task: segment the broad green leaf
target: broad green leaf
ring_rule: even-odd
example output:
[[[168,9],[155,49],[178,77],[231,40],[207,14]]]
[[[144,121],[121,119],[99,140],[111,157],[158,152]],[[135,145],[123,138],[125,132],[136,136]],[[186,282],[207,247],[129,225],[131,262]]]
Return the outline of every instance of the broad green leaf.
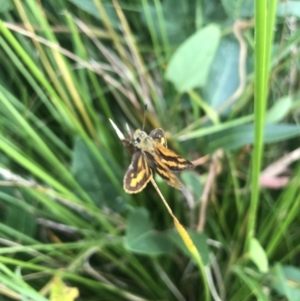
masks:
[[[300,2],[298,1],[284,1],[286,2],[282,2],[278,3],[277,8],[277,16],[280,17],[294,16],[300,18]]]
[[[224,9],[222,2],[219,0],[206,0],[201,3],[205,4],[201,7],[203,11],[203,16],[201,17],[205,19],[203,20],[208,20],[208,18],[212,22],[220,23],[228,19],[227,15]]]
[[[189,235],[197,249],[201,256],[204,265],[208,265],[209,261],[209,255],[207,242],[207,238],[203,233],[199,233],[194,231],[187,231]],[[169,232],[169,236],[171,240],[175,243],[178,248],[188,256],[190,257],[191,255],[183,241],[178,232],[174,230],[173,232],[173,230]]]
[[[292,106],[292,99],[288,96],[283,98],[282,98],[277,101],[276,102],[268,111],[266,115],[266,121],[264,121],[268,124],[274,124],[279,122],[284,118],[286,117]]]
[[[190,191],[192,191],[195,196],[196,201],[197,200],[201,197],[203,189],[203,183],[200,182],[200,178],[201,179],[198,173],[191,171],[187,172],[183,172],[180,176],[186,186],[188,187]]]
[[[239,85],[238,62],[239,52],[240,51],[239,46],[237,42],[231,38],[225,37],[227,38],[222,38],[211,67],[208,77],[207,84],[203,88],[203,93],[205,101],[213,108],[216,109],[222,105],[235,91]],[[225,113],[229,111],[230,107],[229,106]]]
[[[169,239],[167,235],[154,230],[151,222],[149,217],[149,213],[144,209],[137,209],[131,213],[128,219],[128,223],[127,228],[125,239],[125,247],[132,252],[142,254],[153,256],[172,252],[173,248],[172,244]]]
[[[142,21],[149,29],[150,25],[153,28],[151,28],[159,42],[163,42],[163,34],[167,35],[167,41],[172,45],[178,45],[184,41],[188,35],[187,30],[188,25],[192,26],[187,22],[187,18],[190,16],[189,9],[190,3],[184,0],[167,0],[162,2],[163,23],[159,18],[157,10],[155,6],[149,3],[147,7],[147,13],[143,9],[141,16]],[[152,19],[151,21],[147,20],[147,17]]]
[[[253,17],[254,15],[254,0],[222,0],[223,7],[226,12],[228,16],[234,19],[245,18]]]
[[[216,25],[212,24],[199,30],[185,41],[176,51],[172,57],[165,75],[166,78],[173,83],[178,91],[183,92],[199,87],[203,87],[207,81],[207,77],[219,43],[220,37],[220,28]]]
[[[300,299],[300,269],[293,266],[282,266],[278,263],[272,271],[270,279],[271,279],[271,287],[279,294],[286,297],[288,301],[299,301]]]
[[[244,125],[217,133],[210,136],[211,140],[210,139],[209,147],[211,151],[221,148],[228,150],[232,150],[238,148],[247,144],[253,144],[254,138],[254,128],[252,124]],[[277,125],[266,125],[264,133],[264,142],[267,143],[283,141],[300,135],[300,127],[295,125],[285,124],[281,124]]]
[[[4,13],[10,11],[8,10],[12,10],[14,7],[13,2],[10,0],[0,0],[0,13]]]
[[[164,16],[164,20],[169,43],[173,45],[177,45],[183,42],[188,35],[188,31],[189,27],[192,27],[190,22],[188,22],[190,16],[191,10],[192,2],[183,0],[164,0],[162,4]]]
[[[122,200],[101,165],[87,146],[83,140],[78,138],[75,143],[72,161],[72,173],[78,182],[99,207],[105,205],[116,211],[121,211],[124,207]],[[110,155],[103,149],[101,149],[101,154],[114,172],[121,184],[123,180],[123,174],[118,166]]]
[[[251,259],[255,264],[261,272],[267,272],[269,268],[268,263],[268,259],[265,251],[262,247],[260,243],[256,238],[252,238],[250,241],[249,255]]]

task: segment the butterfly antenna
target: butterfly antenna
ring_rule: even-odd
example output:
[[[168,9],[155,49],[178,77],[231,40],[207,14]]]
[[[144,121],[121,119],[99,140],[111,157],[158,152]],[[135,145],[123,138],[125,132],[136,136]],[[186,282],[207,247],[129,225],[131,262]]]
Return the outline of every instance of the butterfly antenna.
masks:
[[[145,102],[144,107],[144,111],[143,124],[142,131],[144,131],[144,130],[146,119],[147,104]]]

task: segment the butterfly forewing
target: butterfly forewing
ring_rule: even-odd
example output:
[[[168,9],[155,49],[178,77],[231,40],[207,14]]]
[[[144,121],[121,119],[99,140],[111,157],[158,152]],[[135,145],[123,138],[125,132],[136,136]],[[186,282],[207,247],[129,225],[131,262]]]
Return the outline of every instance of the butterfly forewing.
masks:
[[[136,149],[133,143],[131,143],[133,142],[127,139],[125,139],[121,140],[121,141],[124,147],[128,150],[131,155],[133,155],[136,151]]]
[[[188,169],[194,168],[194,165],[188,160],[177,154],[171,150],[165,147],[161,144],[154,141],[155,145],[155,150],[157,155],[164,164],[166,164],[169,169],[174,172],[179,172]]]
[[[137,151],[133,156],[132,161],[124,177],[124,190],[128,193],[137,193],[144,189],[147,184],[150,180],[152,176],[152,172],[148,164],[145,154],[141,151]]]
[[[158,142],[164,146],[165,147],[167,147],[167,142],[164,131],[160,128],[158,128],[153,130],[152,130],[149,135],[153,140]]]

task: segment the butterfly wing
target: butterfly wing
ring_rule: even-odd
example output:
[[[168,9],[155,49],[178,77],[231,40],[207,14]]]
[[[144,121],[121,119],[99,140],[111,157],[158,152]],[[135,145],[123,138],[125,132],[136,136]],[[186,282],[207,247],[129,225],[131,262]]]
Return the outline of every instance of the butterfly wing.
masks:
[[[152,168],[165,180],[169,183],[168,184],[178,189],[182,189],[182,185],[176,177],[172,172],[177,172],[192,168],[195,166],[191,162],[180,156],[175,153],[167,148],[167,142],[164,131],[160,127],[151,131],[149,135],[153,140],[154,147],[155,153],[149,154],[151,153],[146,152],[149,164],[151,164]]]
[[[121,140],[121,141],[124,147],[128,150],[131,155],[132,155],[136,152],[136,148],[131,140],[128,139],[125,139]]]
[[[167,139],[166,139],[164,131],[160,128],[159,128],[152,130],[149,135],[153,140],[158,142],[164,146],[165,147],[167,147]]]
[[[154,141],[156,154],[160,159],[168,168],[169,169],[174,172],[178,172],[189,169],[194,168],[194,165],[188,160],[177,154],[171,150],[167,148],[162,144],[157,142],[158,141]]]
[[[133,154],[132,161],[124,177],[123,186],[125,192],[130,193],[137,193],[144,189],[152,177],[152,172],[148,164],[147,159],[145,155],[142,151],[138,151]]]
[[[148,152],[145,152],[146,156],[147,156],[148,162],[152,169],[163,179],[170,185],[178,189],[182,189],[182,185],[173,173],[170,171],[168,167],[156,154],[152,154]]]

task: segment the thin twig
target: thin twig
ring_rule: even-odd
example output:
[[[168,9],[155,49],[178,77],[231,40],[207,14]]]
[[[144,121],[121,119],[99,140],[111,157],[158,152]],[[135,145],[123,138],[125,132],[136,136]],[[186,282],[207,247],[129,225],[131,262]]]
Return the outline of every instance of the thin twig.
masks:
[[[210,192],[216,175],[218,170],[219,164],[219,157],[221,156],[222,152],[219,148],[212,156],[212,162],[211,162],[208,175],[201,198],[201,205],[199,215],[199,220],[197,228],[198,233],[199,232],[203,232],[206,219],[206,210]]]

